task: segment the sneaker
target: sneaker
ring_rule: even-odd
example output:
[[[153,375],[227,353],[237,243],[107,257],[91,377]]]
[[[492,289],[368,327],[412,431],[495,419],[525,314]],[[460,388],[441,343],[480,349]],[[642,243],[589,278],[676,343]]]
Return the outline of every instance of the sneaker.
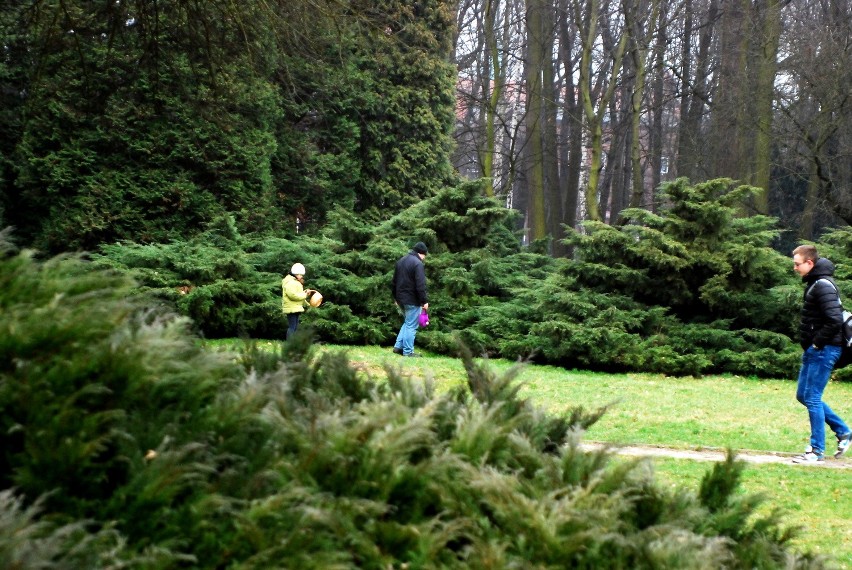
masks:
[[[403,349],[394,347],[392,352],[398,355],[403,355]]]
[[[825,461],[823,455],[816,453],[812,451],[808,451],[800,456],[793,458],[792,462],[799,464],[812,464]]]
[[[852,447],[852,432],[851,432],[843,436],[838,437],[838,441],[837,450],[834,455],[835,458],[839,458],[845,453]]]

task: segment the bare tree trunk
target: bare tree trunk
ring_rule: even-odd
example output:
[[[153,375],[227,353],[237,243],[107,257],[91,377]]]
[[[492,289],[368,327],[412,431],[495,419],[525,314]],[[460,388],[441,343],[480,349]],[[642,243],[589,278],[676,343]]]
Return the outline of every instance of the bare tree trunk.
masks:
[[[818,174],[818,166],[815,158],[809,166],[810,173],[808,181],[805,205],[801,218],[799,233],[799,238],[809,241],[813,239],[814,233],[814,225],[816,206],[820,198],[820,180]]]
[[[638,207],[642,204],[644,193],[644,172],[641,162],[641,122],[642,102],[644,98],[647,69],[647,60],[651,38],[654,33],[659,13],[660,0],[650,0],[650,13],[647,22],[643,22],[640,14],[647,12],[649,7],[642,2],[625,7],[624,12],[626,25],[632,37],[632,46],[630,51],[635,77],[634,85],[631,96],[631,139],[630,154],[632,178],[632,186],[630,202],[630,207]]]
[[[658,30],[652,65],[653,76],[651,82],[652,87],[651,118],[649,133],[649,167],[651,171],[651,187],[640,206],[646,206],[653,211],[655,206],[654,193],[661,183],[662,172],[663,132],[663,114],[665,103],[664,83],[665,79],[664,72],[665,48],[667,41],[667,30],[666,15],[668,8],[668,2],[664,0],[658,19]]]
[[[481,153],[482,177],[489,179],[489,184],[485,187],[487,196],[493,196],[495,183],[493,171],[494,158],[497,152],[496,133],[495,127],[498,114],[498,106],[503,96],[505,81],[505,70],[497,42],[498,31],[496,27],[497,16],[500,0],[485,0],[485,11],[483,28],[485,49],[484,66],[486,71],[483,75],[483,87],[484,123],[485,139]]]
[[[706,19],[697,27],[701,30],[697,54],[695,58],[694,74],[690,75],[691,64],[693,58],[689,41],[696,27],[694,19],[694,0],[686,0],[685,9],[685,29],[683,33],[686,39],[681,55],[682,60],[681,81],[683,95],[681,105],[681,121],[678,134],[678,151],[674,167],[677,175],[694,179],[706,177],[710,172],[706,165],[705,150],[705,133],[703,127],[705,109],[709,102],[709,94],[710,66],[715,26],[718,16],[718,0],[710,0]]]
[[[527,105],[526,123],[527,155],[527,178],[530,198],[529,202],[530,236],[531,240],[543,239],[547,234],[545,207],[545,198],[544,147],[542,137],[542,121],[544,106],[544,95],[543,74],[544,66],[549,63],[543,29],[543,17],[546,0],[527,0],[526,9],[527,47],[526,71]]]
[[[740,180],[746,170],[744,166],[747,133],[744,128],[750,88],[747,72],[748,50],[751,33],[748,25],[749,13],[749,0],[722,0],[723,9],[721,19],[719,58],[716,87],[713,94],[713,104],[711,130],[709,137],[711,146],[710,155],[713,166],[712,176],[717,177],[727,177]]]
[[[774,86],[777,70],[777,57],[779,45],[781,22],[780,0],[763,0],[758,7],[763,11],[761,20],[762,28],[759,33],[760,41],[760,50],[756,61],[757,69],[756,88],[754,94],[757,126],[755,134],[753,176],[751,184],[762,189],[761,193],[755,196],[755,206],[758,213],[769,214],[769,201],[771,158],[772,124],[773,116]]]
[[[612,158],[610,164],[611,177],[612,181],[609,214],[607,219],[610,224],[618,222],[621,213],[627,205],[630,192],[631,170],[631,164],[628,150],[632,147],[632,133],[628,128],[624,128],[618,138],[614,140],[615,146],[609,154]],[[628,122],[630,118],[628,112],[624,117],[624,123]]]
[[[605,159],[599,186],[599,207],[601,211],[603,220],[613,224],[618,219],[618,215],[627,203],[626,197],[629,193],[630,170],[630,162],[627,154],[630,148],[629,109],[629,94],[631,90],[630,83],[619,86],[619,95],[610,101],[608,128],[605,134],[608,140],[604,150]],[[633,75],[629,68],[629,62],[625,62],[623,75],[628,83]]]
[[[566,226],[574,228],[577,224],[581,175],[584,162],[583,145],[583,110],[578,101],[573,100],[566,104],[566,116],[568,120],[564,127],[568,132],[568,159],[566,163],[567,172],[563,179],[566,185],[564,210]]]
[[[559,85],[555,79],[554,63],[551,56],[544,62],[543,73],[543,86],[548,95],[544,100],[543,108],[544,116],[543,124],[544,128],[543,136],[545,185],[546,197],[546,213],[548,232],[552,239],[551,249],[553,255],[553,244],[561,241],[564,237],[564,231],[562,227],[563,213],[559,179],[557,117],[557,99],[559,95]],[[547,23],[545,33],[548,40],[547,45],[552,46],[555,40],[553,25]],[[552,18],[546,18],[545,22],[552,22]]]
[[[622,34],[616,46],[609,53],[609,77],[605,82],[605,90],[599,91],[597,101],[593,100],[593,93],[591,71],[593,49],[597,41],[597,26],[600,5],[599,0],[587,0],[584,14],[576,14],[576,20],[581,31],[582,44],[579,88],[583,102],[584,116],[589,134],[590,158],[589,175],[585,195],[588,220],[603,221],[597,197],[602,165],[603,145],[603,119],[613,95],[621,68],[621,63],[627,41],[627,34]],[[600,77],[604,77],[602,68]],[[598,105],[595,111],[595,101]]]
[[[617,165],[615,156],[620,140],[614,133],[620,131],[617,126],[619,120],[615,101],[611,99],[607,111],[609,115],[609,120],[604,122],[609,123],[609,128],[607,132],[603,133],[608,139],[608,144],[604,145],[601,150],[601,162],[600,177],[597,184],[598,207],[601,217],[601,221],[607,221],[610,204],[613,181],[614,176],[617,169]]]
[[[562,223],[569,228],[574,228],[576,224],[580,178],[583,164],[582,142],[583,132],[582,106],[578,103],[574,78],[576,59],[573,52],[577,34],[575,25],[572,29],[569,17],[569,0],[559,0],[558,25],[559,57],[564,70],[564,98],[562,104],[562,111],[560,157],[560,189],[562,197]],[[561,243],[555,242],[553,250],[554,256],[572,256],[573,250]]]

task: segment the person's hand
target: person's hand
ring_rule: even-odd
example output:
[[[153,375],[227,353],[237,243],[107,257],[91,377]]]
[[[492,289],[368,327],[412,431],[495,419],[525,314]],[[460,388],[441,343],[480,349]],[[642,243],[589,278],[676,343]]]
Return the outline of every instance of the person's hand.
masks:
[[[315,292],[315,290],[309,289],[305,289],[305,293],[309,296],[312,296]]]

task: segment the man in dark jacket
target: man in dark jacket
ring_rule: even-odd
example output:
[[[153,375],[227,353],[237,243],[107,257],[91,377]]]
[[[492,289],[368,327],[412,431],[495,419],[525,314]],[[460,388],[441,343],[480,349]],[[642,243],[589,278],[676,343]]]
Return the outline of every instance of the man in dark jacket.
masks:
[[[812,463],[822,461],[825,449],[825,424],[828,424],[838,439],[838,446],[834,456],[839,457],[849,449],[852,442],[852,431],[844,422],[821,398],[828,383],[834,366],[841,354],[843,345],[842,326],[842,310],[838,291],[832,279],[834,264],[826,258],[820,258],[815,247],[811,245],[802,245],[793,250],[794,269],[802,278],[805,285],[804,300],[801,314],[800,341],[804,350],[798,381],[796,397],[808,410],[811,431],[810,444],[803,455],[793,459],[797,463]]]
[[[429,251],[423,242],[417,242],[410,252],[397,261],[392,284],[392,292],[395,303],[401,310],[404,316],[404,321],[400,329],[393,349],[394,353],[409,357],[420,355],[413,352],[416,333],[419,326],[419,317],[422,310],[428,310],[428,301],[425,271],[423,261]]]

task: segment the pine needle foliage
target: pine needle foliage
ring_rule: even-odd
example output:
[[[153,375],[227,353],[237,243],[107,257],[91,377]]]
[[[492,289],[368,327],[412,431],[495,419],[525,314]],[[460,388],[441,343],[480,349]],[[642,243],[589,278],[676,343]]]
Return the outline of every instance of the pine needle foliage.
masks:
[[[787,258],[774,251],[771,246],[778,233],[773,219],[762,216],[741,217],[739,208],[756,189],[721,179],[693,184],[681,178],[661,187],[661,203],[657,213],[637,209],[624,211],[625,224],[614,226],[593,222],[585,223],[583,232],[576,232],[566,240],[577,250],[577,260],[560,264],[558,271],[542,286],[546,298],[536,301],[540,320],[531,326],[535,344],[547,360],[596,369],[653,371],[669,374],[701,374],[712,371],[765,376],[785,376],[795,369],[799,351],[789,340],[794,337],[799,301],[790,302],[789,293],[795,284]]]
[[[276,337],[288,327],[281,311],[281,275],[259,272],[245,241],[237,229],[232,216],[222,216],[209,224],[204,232],[189,240],[157,244],[116,243],[102,246],[102,255],[93,256],[97,264],[128,275],[141,285],[139,292],[172,310],[176,310],[189,317],[197,327],[196,331],[213,338],[229,335],[246,335]]]
[[[129,549],[120,534],[109,526],[99,529],[92,522],[80,521],[60,524],[45,517],[44,500],[40,498],[28,506],[22,497],[7,489],[0,492],[0,567],[9,570],[78,570],[82,568],[139,569],[154,569],[191,561],[191,557],[179,556],[156,549],[150,549],[141,555]]]
[[[823,561],[791,552],[788,531],[775,513],[768,517],[756,511],[759,500],[737,494],[739,467],[731,457],[708,474],[698,495],[660,487],[638,461],[614,462],[607,450],[587,451],[581,447],[583,433],[603,412],[577,409],[554,417],[522,397],[515,370],[500,376],[463,346],[459,347],[469,384],[439,395],[429,381],[416,383],[390,364],[380,380],[353,368],[345,353],[320,354],[306,332],[270,352],[250,343],[239,354],[209,350],[189,333],[185,321],[154,310],[129,295],[133,284],[76,258],[59,258],[40,263],[23,251],[0,260],[0,320],[4,368],[0,369],[0,411],[4,493],[0,495],[0,558],[61,567],[173,569],[182,568],[651,568],[822,568]]]
[[[438,319],[447,318],[441,332],[420,336],[423,343],[438,350],[453,351],[455,342],[450,331],[465,328],[454,324],[455,307],[465,321],[464,310],[509,299],[528,279],[543,279],[553,262],[549,257],[523,253],[509,227],[513,213],[483,196],[481,182],[469,182],[444,190],[377,226],[341,209],[333,213],[324,234],[296,240],[278,236],[244,236],[238,232],[232,219],[225,217],[209,225],[206,231],[193,240],[151,245],[127,243],[105,245],[95,257],[96,263],[129,274],[143,285],[143,291],[192,319],[198,330],[206,337],[241,336],[282,339],[288,326],[281,312],[281,279],[295,261],[307,267],[307,285],[323,292],[326,301],[320,310],[309,309],[304,318],[319,338],[354,344],[380,344],[395,336],[399,318],[390,296],[390,282],[396,260],[417,240],[425,241],[430,247],[429,266],[430,292]],[[471,343],[479,351],[485,343]]]
[[[708,532],[728,537],[735,542],[736,557],[747,567],[760,567],[762,560],[770,560],[779,561],[784,559],[783,545],[788,543],[796,536],[796,530],[792,528],[783,528],[778,525],[782,514],[775,509],[758,521],[749,522],[756,509],[765,502],[766,498],[758,495],[740,496],[736,493],[745,466],[743,462],[735,460],[733,453],[729,450],[726,460],[716,464],[702,479],[699,491],[699,501],[709,512],[704,524]]]
[[[723,179],[694,184],[682,179],[663,185],[659,211],[628,210],[624,225],[612,226],[592,222],[568,238],[576,252],[576,259],[554,259],[521,247],[512,229],[513,213],[482,194],[482,182],[467,182],[447,188],[384,221],[342,210],[332,212],[323,233],[296,238],[240,233],[231,218],[220,218],[194,240],[155,245],[117,244],[103,246],[95,262],[129,274],[144,286],[141,290],[192,319],[197,332],[209,338],[228,336],[283,339],[287,326],[280,309],[281,278],[297,260],[308,268],[307,285],[324,293],[323,307],[306,311],[302,322],[317,338],[341,344],[391,344],[401,321],[389,293],[394,262],[416,241],[425,241],[430,251],[427,262],[432,325],[418,332],[418,346],[441,353],[454,353],[459,339],[475,353],[595,370],[656,372],[673,375],[728,373],[766,377],[790,377],[796,369],[800,352],[795,341],[802,289],[784,256],[771,248],[778,234],[773,219],[760,216],[744,217],[739,212],[755,190]],[[848,232],[826,236],[825,253],[837,263],[842,292],[849,262]]]
[[[324,222],[325,214],[337,204],[361,212],[395,211],[431,195],[455,178],[450,162],[456,70],[451,61],[455,7],[448,0],[385,0],[379,9],[371,2],[329,0],[274,2],[170,2],[159,4],[138,0],[101,4],[85,0],[66,0],[62,2],[4,3],[0,21],[5,56],[0,65],[0,215],[20,230],[29,245],[53,253],[127,240],[161,244],[175,238],[190,239],[216,218],[230,214],[243,232],[266,230],[289,236]]]

